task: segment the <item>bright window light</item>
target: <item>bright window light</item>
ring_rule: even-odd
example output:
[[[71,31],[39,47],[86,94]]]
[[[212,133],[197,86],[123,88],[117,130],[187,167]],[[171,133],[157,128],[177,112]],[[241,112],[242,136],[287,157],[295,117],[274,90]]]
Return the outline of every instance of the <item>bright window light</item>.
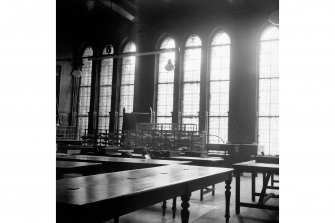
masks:
[[[80,83],[79,96],[78,118],[78,126],[79,136],[83,136],[85,133],[85,129],[88,129],[88,113],[90,108],[91,84],[92,64],[92,60],[88,60],[87,58],[83,58],[82,74]],[[93,50],[91,47],[87,47],[83,53],[83,57],[86,57],[93,56]]]
[[[211,44],[210,65],[210,76],[209,87],[210,91],[209,96],[209,123],[208,127],[209,135],[209,143],[213,143],[222,144],[222,140],[226,142],[228,141],[228,122],[229,100],[230,67],[230,38],[225,32],[221,31],[215,35]]]
[[[192,35],[187,39],[185,47],[183,68],[183,72],[182,93],[182,124],[196,124],[198,127],[199,121],[199,116],[200,94],[200,80],[201,58],[201,39],[196,35]]]
[[[279,32],[278,28],[273,26],[266,29],[263,33],[260,40],[259,84],[258,91],[259,96],[258,101],[258,145],[260,146],[260,150],[269,155],[279,155],[279,82],[278,55]]]
[[[106,58],[101,61],[100,83],[99,105],[98,122],[98,129],[101,130],[109,130],[110,114],[111,109],[112,91],[113,68],[113,58]],[[109,45],[105,47],[103,51],[103,55],[107,55],[115,53],[114,52],[113,48]],[[109,53],[107,53],[107,49],[111,49]]]
[[[175,52],[164,52],[159,55],[159,65],[157,85],[157,123],[172,123],[172,115],[173,107],[174,85],[174,70],[168,71],[165,68],[165,66],[170,59],[173,64],[175,63]],[[162,43],[160,49],[168,49],[175,48],[175,41],[171,38],[167,36]]]
[[[127,56],[122,59],[122,72],[121,77],[120,94],[119,115],[120,116],[119,123],[119,129],[122,129],[122,125],[123,108],[125,108],[126,113],[130,113],[133,112],[134,89],[135,77],[135,67],[136,57],[134,56]],[[129,42],[125,47],[123,52],[126,53],[132,52],[136,52],[136,46],[134,42]]]

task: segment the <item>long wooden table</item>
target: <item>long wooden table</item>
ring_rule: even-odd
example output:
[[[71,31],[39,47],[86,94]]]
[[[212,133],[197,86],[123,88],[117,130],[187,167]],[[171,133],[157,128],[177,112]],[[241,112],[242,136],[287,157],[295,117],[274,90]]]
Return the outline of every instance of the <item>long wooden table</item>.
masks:
[[[102,165],[101,163],[84,162],[70,161],[56,161],[56,173],[57,179],[58,179],[66,173],[71,173],[76,172],[80,173],[84,175],[89,175],[99,173],[100,169]]]
[[[190,161],[193,163],[191,164],[202,166],[213,166],[211,167],[217,166],[217,167],[221,166],[221,168],[224,164],[224,160],[226,159],[219,157],[197,157],[179,156],[174,156],[176,157],[171,157],[167,158],[170,160],[185,161]]]
[[[267,155],[258,155],[254,157],[255,161],[258,163],[270,163],[279,164],[279,156]],[[274,186],[274,183],[279,183],[279,180],[277,180],[274,178],[274,174],[272,174],[270,178],[272,179],[270,179],[271,183],[271,186]],[[254,197],[253,198],[254,200]]]
[[[132,158],[110,157],[103,156],[81,155],[73,155],[57,154],[56,156],[57,160],[74,161],[91,162],[95,162],[102,163],[102,172],[115,172],[135,169],[139,169],[166,165],[179,164],[188,164],[192,161],[184,161],[162,160],[146,159]]]
[[[181,207],[181,217],[182,223],[187,223],[189,219],[189,200],[192,192],[207,186],[225,181],[226,209],[226,222],[229,222],[230,215],[229,208],[231,191],[232,169],[226,168],[207,167],[184,165],[168,165],[158,167],[101,174],[75,178],[63,179],[57,181],[56,201],[57,213],[57,222],[67,223],[102,222],[113,218],[117,221],[120,216],[175,197],[180,196],[182,200]]]
[[[181,161],[165,160],[145,159],[141,159],[114,157],[101,156],[83,155],[73,155],[61,154],[57,154],[56,157],[59,160],[63,159],[66,160],[71,160],[84,161],[91,162],[112,163],[127,163],[146,164],[157,165],[157,166],[161,165],[182,164],[187,164],[192,162],[190,161]]]
[[[255,159],[257,163],[270,163],[279,164],[279,156],[262,155],[261,155],[258,155],[253,158]]]
[[[275,174],[279,174],[279,164],[267,163],[258,163],[254,160],[246,162],[238,163],[233,165],[235,173],[236,179],[236,214],[240,214],[240,208],[241,206],[245,207],[265,209],[274,210],[279,210],[279,207],[275,206],[265,205],[265,202],[272,197],[279,198],[279,196],[272,193],[268,194],[266,193],[266,189],[279,189],[279,187],[269,186],[268,185],[271,175]],[[255,196],[259,196],[259,200],[258,203],[246,203],[240,201],[240,176],[242,172],[247,172],[252,173],[252,201],[255,201]],[[255,178],[257,173],[263,173],[263,184],[262,188],[261,193],[255,193]]]
[[[72,151],[76,153],[77,154],[79,154],[91,152],[96,152],[98,151],[97,148],[96,149],[94,145],[80,145],[72,144],[68,145],[64,144],[59,144],[57,147],[57,152],[64,152],[68,153]]]
[[[199,157],[181,156],[173,156],[175,157],[170,157],[166,159],[172,160],[185,161],[190,161],[191,163],[191,165],[203,166],[210,167],[225,167],[226,163],[224,158],[220,157]],[[213,197],[215,194],[215,185],[212,185],[212,188],[202,188],[200,191],[200,201],[203,201],[203,198],[204,194],[209,193],[211,192]]]

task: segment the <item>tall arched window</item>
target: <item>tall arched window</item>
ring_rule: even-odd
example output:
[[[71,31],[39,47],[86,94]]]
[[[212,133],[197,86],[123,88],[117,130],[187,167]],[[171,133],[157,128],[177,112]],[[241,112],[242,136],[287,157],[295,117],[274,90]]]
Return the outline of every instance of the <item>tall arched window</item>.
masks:
[[[191,35],[186,42],[184,56],[183,70],[182,91],[182,124],[196,124],[198,127],[199,121],[199,117],[200,95],[200,80],[201,58],[201,39],[196,35]]]
[[[278,127],[279,123],[279,80],[278,55],[279,31],[277,27],[271,26],[264,30],[260,40],[259,72],[258,105],[258,145],[263,147],[265,154],[276,155],[279,153],[279,131]]]
[[[175,64],[175,52],[164,52],[159,55],[159,65],[157,83],[157,119],[157,123],[172,123],[172,116],[171,112],[173,111],[173,107],[174,85],[174,70],[169,71],[164,68],[170,59],[173,64]],[[175,42],[172,38],[168,37],[162,43],[160,49],[168,49],[175,48]]]
[[[113,67],[113,58],[106,58],[101,61],[100,85],[100,87],[99,92],[100,90],[99,99],[99,103],[98,124],[98,129],[101,130],[109,130],[110,114],[111,109],[112,91]],[[103,55],[109,55],[114,53],[113,47],[111,45],[107,45],[104,49],[103,51]]]
[[[214,37],[211,44],[210,64],[209,93],[209,123],[208,127],[209,135],[209,143],[223,143],[221,140],[228,141],[228,122],[229,100],[230,67],[230,39],[228,35],[224,32],[220,30]],[[222,140],[218,139],[219,136]]]
[[[82,74],[80,83],[79,96],[78,118],[78,126],[79,136],[81,136],[85,134],[85,129],[88,129],[88,113],[90,109],[91,84],[92,68],[92,60],[86,59],[88,58],[83,58]],[[93,56],[93,50],[91,47],[87,47],[83,53],[83,57]]]
[[[119,124],[119,129],[123,128],[122,127],[122,125],[123,107],[127,113],[129,113],[133,112],[134,89],[135,77],[135,67],[136,57],[134,56],[127,56],[122,58],[122,69],[121,78],[120,93],[119,114],[120,115]],[[136,52],[136,47],[135,43],[131,41],[132,42],[128,42],[123,51],[123,53]]]

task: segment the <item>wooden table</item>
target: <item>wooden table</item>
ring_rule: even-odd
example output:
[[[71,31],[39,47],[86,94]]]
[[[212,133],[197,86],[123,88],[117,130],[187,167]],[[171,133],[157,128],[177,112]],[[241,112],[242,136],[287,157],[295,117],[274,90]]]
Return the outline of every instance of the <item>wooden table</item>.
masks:
[[[58,180],[56,187],[57,222],[67,223],[102,222],[113,218],[117,223],[120,216],[175,197],[180,196],[182,200],[181,207],[181,217],[182,223],[187,223],[189,218],[189,200],[192,192],[207,186],[225,181],[226,209],[226,222],[228,223],[230,215],[229,211],[230,197],[231,193],[230,188],[233,170],[228,168],[205,167],[185,165],[168,165],[143,169],[101,174],[82,177]]]
[[[224,158],[218,157],[196,157],[180,156],[176,156],[174,157],[170,157],[167,159],[172,160],[187,161],[191,161],[192,163],[192,164],[200,166],[213,166],[211,167],[218,166],[222,166],[224,161]]]
[[[254,157],[254,158],[257,163],[270,163],[279,164],[279,156],[263,155],[258,155]],[[274,179],[274,174],[271,174],[270,180],[271,182],[271,186],[274,186],[274,183],[279,183],[279,180]],[[263,176],[264,178],[264,175]]]
[[[211,167],[226,167],[225,164],[225,159],[221,157],[195,157],[181,156],[178,156],[174,157],[170,157],[167,159],[172,160],[187,161],[189,161],[193,162],[191,164],[193,165]],[[200,201],[203,201],[203,198],[204,194],[209,193],[211,192],[213,197],[215,194],[215,185],[212,185],[212,188],[202,188],[200,191]]]
[[[123,157],[126,155],[122,152],[109,152],[104,154],[107,156],[114,157]],[[134,153],[130,153],[129,156],[132,156],[129,158],[143,158],[145,157],[141,154]]]
[[[279,164],[279,156],[275,156],[263,155],[258,155],[253,158],[255,159],[257,163],[270,163]]]
[[[102,172],[114,172],[128,170],[145,168],[152,167],[167,165],[178,164],[188,164],[192,161],[185,161],[163,160],[146,159],[132,158],[110,157],[102,156],[80,155],[72,155],[56,154],[57,160],[79,161],[90,162],[95,162],[102,163]]]
[[[56,143],[59,144],[64,144],[68,145],[70,144],[75,145],[79,145],[83,143],[83,141],[78,139],[69,139],[63,138],[65,139],[56,139]]]
[[[165,160],[145,159],[141,159],[114,157],[101,156],[83,155],[71,155],[57,154],[56,157],[57,159],[74,160],[84,161],[95,162],[105,162],[110,163],[108,162],[121,163],[135,163],[142,164],[142,163],[155,165],[159,166],[160,165],[183,164],[188,164],[192,162],[190,161],[181,161]]]
[[[64,152],[68,153],[70,151],[74,151],[79,154],[80,153],[97,152],[97,147],[96,149],[94,145],[63,145],[61,144],[57,146],[57,151],[60,152]]]
[[[84,162],[70,161],[56,161],[56,173],[57,179],[61,178],[65,173],[74,173],[74,172],[83,174],[84,175],[89,175],[99,173],[100,169],[102,165],[101,163]]]
[[[279,198],[279,196],[272,193],[266,195],[266,189],[278,189],[280,187],[268,186],[269,180],[271,175],[275,174],[279,174],[279,164],[263,163],[258,163],[254,161],[250,161],[236,164],[233,165],[236,177],[236,214],[240,214],[240,208],[241,206],[245,207],[265,209],[274,210],[279,210],[279,207],[273,206],[265,205],[265,202],[272,197]],[[259,200],[258,203],[248,203],[240,202],[240,176],[242,172],[247,172],[252,173],[252,201],[255,201],[255,196],[259,196]],[[263,184],[262,188],[261,193],[255,193],[255,178],[257,173],[263,173]]]

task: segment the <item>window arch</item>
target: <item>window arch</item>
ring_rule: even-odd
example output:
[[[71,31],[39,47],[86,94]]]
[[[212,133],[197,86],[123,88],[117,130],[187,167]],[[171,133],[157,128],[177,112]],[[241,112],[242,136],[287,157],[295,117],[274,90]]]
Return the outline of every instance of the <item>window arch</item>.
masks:
[[[164,52],[159,54],[158,74],[157,77],[156,105],[157,119],[157,123],[172,123],[172,115],[173,107],[174,85],[174,71],[173,69],[169,71],[165,69],[165,67],[170,59],[171,63],[175,64],[175,51],[171,52]],[[170,49],[175,48],[175,40],[170,37],[166,37],[163,41],[159,49]]]
[[[182,117],[182,124],[196,124],[198,127],[199,121],[199,117],[200,95],[200,82],[201,60],[201,40],[198,36],[193,34],[187,40],[185,46],[184,56],[183,71],[183,78],[181,86],[182,90],[182,103],[181,107]]]
[[[122,58],[122,70],[121,77],[120,92],[119,113],[120,118],[119,121],[119,129],[123,128],[122,127],[122,125],[123,107],[127,113],[129,113],[133,112],[134,89],[135,77],[135,69],[136,57],[134,56],[127,56]],[[137,52],[136,51],[136,46],[134,42],[130,41],[126,45],[123,51],[123,53]]]
[[[223,143],[221,140],[228,141],[228,122],[229,100],[230,69],[230,39],[228,35],[223,31],[218,31],[215,35],[211,43],[210,48],[210,59],[209,82],[209,94],[208,121],[209,143]],[[218,139],[219,136],[222,140]]]
[[[279,28],[272,26],[265,29],[262,34],[260,40],[259,70],[258,91],[258,145],[264,149],[265,154],[275,155],[279,154],[279,83],[278,55],[279,35]]]
[[[100,81],[99,88],[99,102],[98,123],[98,129],[101,130],[107,130],[109,129],[110,117],[111,108],[112,92],[113,70],[113,58],[106,58],[101,61]],[[105,55],[110,55],[114,53],[114,49],[111,45],[107,45],[104,49],[102,54]]]
[[[82,63],[83,63],[82,68],[82,74],[80,83],[79,94],[78,116],[78,126],[79,136],[81,136],[85,134],[85,130],[88,129],[88,113],[90,109],[91,89],[92,64],[92,60],[90,60],[86,58],[83,57],[86,57],[93,56],[93,51],[92,47],[87,47],[84,52],[82,58],[83,56]]]

